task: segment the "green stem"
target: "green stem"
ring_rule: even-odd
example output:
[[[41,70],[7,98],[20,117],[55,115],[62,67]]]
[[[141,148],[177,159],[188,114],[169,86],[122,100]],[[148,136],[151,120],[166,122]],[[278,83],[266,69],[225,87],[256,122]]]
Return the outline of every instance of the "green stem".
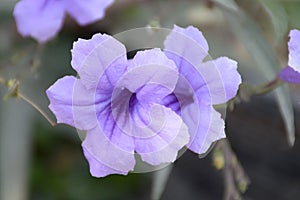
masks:
[[[253,92],[254,91],[253,95],[261,95],[266,94],[274,90],[278,87],[282,85],[284,82],[280,80],[277,76],[275,79],[270,82],[266,83],[268,84],[264,84],[261,86],[259,86],[255,88],[254,88]]]
[[[52,126],[56,126],[56,123],[50,119],[44,111],[40,108],[32,101],[27,97],[20,92],[18,92],[18,97],[25,101],[32,106],[47,120]]]
[[[243,101],[249,101],[252,96],[263,95],[268,93],[271,92],[284,83],[280,78],[276,77],[275,79],[269,82],[259,85],[252,86],[254,85],[241,84],[239,88],[237,96],[232,99],[228,102],[227,101],[227,105],[231,111],[232,110],[234,109],[234,105],[239,103]]]
[[[19,91],[18,87],[18,83],[14,82],[11,86],[6,80],[1,77],[0,78],[0,84],[2,84],[6,86],[11,90],[8,94],[9,97],[18,97],[26,102],[36,109],[53,127],[54,125],[55,127],[56,123],[50,119],[44,111],[40,108],[31,100],[26,96]]]

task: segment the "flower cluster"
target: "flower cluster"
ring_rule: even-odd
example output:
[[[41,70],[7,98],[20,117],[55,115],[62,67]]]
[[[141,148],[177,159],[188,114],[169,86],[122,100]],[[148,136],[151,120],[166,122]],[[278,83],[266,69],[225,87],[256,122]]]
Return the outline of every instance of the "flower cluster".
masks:
[[[106,8],[112,4],[113,0],[84,0],[86,1],[78,0],[22,0],[17,3],[14,10],[14,14],[18,30],[21,35],[25,37],[30,36],[39,41],[37,42],[43,43],[53,38],[58,32],[62,27],[65,15],[67,13],[76,20],[79,24],[83,26],[94,22],[104,17],[104,12]]]
[[[85,131],[86,137],[82,144],[84,154],[89,163],[91,174],[97,177],[101,177],[111,174],[126,174],[134,169],[136,163],[135,154],[139,154],[142,160],[152,165],[174,162],[180,149],[186,147],[196,153],[201,154],[206,152],[213,142],[225,137],[224,126],[224,121],[219,113],[213,108],[214,104],[224,103],[236,95],[241,78],[237,70],[237,63],[227,57],[223,57],[204,62],[208,54],[208,44],[200,31],[192,26],[185,28],[175,26],[165,40],[164,49],[152,49],[137,52],[133,59],[127,59],[125,46],[111,36],[104,34],[95,34],[91,40],[80,39],[73,45],[71,66],[77,71],[79,78],[72,76],[66,76],[60,79],[47,90],[47,95],[50,101],[49,107],[56,116],[58,123],[64,123]]]

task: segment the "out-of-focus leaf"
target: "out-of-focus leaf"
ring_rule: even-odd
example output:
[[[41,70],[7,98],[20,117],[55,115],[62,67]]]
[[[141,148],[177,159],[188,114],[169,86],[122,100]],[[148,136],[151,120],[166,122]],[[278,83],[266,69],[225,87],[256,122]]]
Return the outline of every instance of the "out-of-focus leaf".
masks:
[[[300,1],[285,1],[284,3],[285,9],[287,12],[289,20],[289,24],[291,27],[292,28],[300,29],[300,11],[299,13],[300,7]]]
[[[283,117],[285,125],[288,135],[288,141],[290,146],[293,146],[295,142],[295,133],[294,118],[293,109],[290,96],[287,85],[285,85],[280,88],[277,89],[275,93],[279,107],[281,113]]]
[[[238,11],[239,8],[238,7],[235,1],[231,0],[214,0],[214,2],[223,6],[230,10],[237,11]]]
[[[286,33],[288,29],[288,17],[285,9],[281,1],[275,0],[259,0],[259,1],[270,17],[273,26],[274,32],[274,39],[276,44],[278,44],[282,39]]]
[[[166,186],[167,182],[168,179],[173,167],[173,164],[171,164],[166,167],[160,170],[154,172],[153,177],[152,189],[151,196],[151,200],[158,200],[160,199],[163,192]]]
[[[253,58],[260,73],[262,73],[269,82],[276,77],[278,72],[280,68],[277,61],[274,53],[272,49],[264,37],[263,34],[256,23],[241,10],[236,7],[235,9],[231,9],[227,6],[223,4],[223,0],[216,4],[222,9],[224,16],[228,21],[229,26],[239,39],[245,46]],[[279,108],[283,118],[288,135],[288,141],[291,146],[294,144],[295,138],[294,115],[291,101],[289,92],[287,87],[281,87],[275,90],[275,94]],[[230,1],[235,2],[232,0],[225,0]]]

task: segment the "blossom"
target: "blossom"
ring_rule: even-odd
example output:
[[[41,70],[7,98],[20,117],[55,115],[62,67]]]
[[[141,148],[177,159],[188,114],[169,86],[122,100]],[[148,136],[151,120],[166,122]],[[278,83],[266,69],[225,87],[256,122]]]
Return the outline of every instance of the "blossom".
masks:
[[[290,37],[290,41],[288,42],[289,58],[288,62],[288,66],[281,70],[279,74],[279,78],[280,78],[284,81],[290,83],[300,83],[300,31],[295,29],[296,30],[291,30],[289,35]]]
[[[14,9],[14,15],[19,33],[24,37],[29,36],[35,38],[38,42],[43,43],[53,38],[58,32],[62,27],[65,15],[67,13],[73,18],[82,26],[92,23],[104,17],[104,12],[106,8],[112,4],[113,0],[84,0],[86,1],[78,0],[22,0],[17,3]]]
[[[50,102],[49,107],[56,116],[58,123],[64,123],[85,131],[87,133],[82,145],[85,156],[89,162],[91,175],[101,177],[111,174],[126,174],[134,169],[135,163],[135,154],[139,154],[143,161],[155,166],[164,163],[170,163],[175,161],[179,150],[186,147],[196,153],[201,154],[206,152],[213,142],[225,137],[224,126],[224,121],[219,113],[213,109],[213,105],[223,103],[234,97],[241,82],[241,78],[237,70],[237,62],[225,57],[203,62],[204,58],[208,55],[208,45],[203,35],[197,28],[190,26],[186,28],[175,26],[164,42],[165,47],[163,51],[157,48],[137,52],[133,59],[127,59],[125,46],[109,35],[96,34],[89,40],[80,39],[73,45],[71,66],[77,71],[79,78],[72,76],[65,76],[52,85],[46,92]]]

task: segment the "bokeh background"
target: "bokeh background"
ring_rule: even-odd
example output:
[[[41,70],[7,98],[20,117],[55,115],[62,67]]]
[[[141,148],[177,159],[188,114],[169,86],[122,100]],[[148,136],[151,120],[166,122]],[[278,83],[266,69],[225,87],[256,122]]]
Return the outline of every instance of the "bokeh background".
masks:
[[[267,81],[273,75],[268,73],[268,67],[260,63],[270,64],[267,60],[274,59],[278,66],[284,67],[287,62],[287,52],[288,30],[294,28],[300,29],[300,1],[280,1],[280,8],[271,6],[269,10],[258,0],[237,0],[239,11],[247,14],[246,20],[231,10],[230,3],[225,2],[222,7],[214,1],[200,0],[118,0],[107,10],[105,19],[85,27],[79,27],[69,16],[65,21],[64,27],[56,39],[42,46],[29,38],[24,39],[18,34],[12,13],[16,0],[0,0],[0,76],[6,79],[16,79],[20,81],[20,90],[54,120],[56,120],[49,110],[45,90],[58,79],[66,75],[77,75],[70,66],[72,44],[79,38],[90,38],[94,33],[103,32],[113,35],[130,29],[149,26],[172,28],[174,23],[181,26],[193,25],[199,28],[207,39],[210,47],[210,55],[214,58],[221,56],[227,56],[239,61],[239,69],[245,83],[258,84]],[[139,174],[130,174],[126,176],[113,175],[99,179],[92,177],[81,149],[81,141],[74,128],[59,124],[54,128],[29,104],[20,99],[12,98],[5,98],[0,103],[0,200],[81,200],[150,199],[152,190],[153,173]],[[300,165],[299,124],[300,120],[299,109],[299,85],[289,85],[290,100],[286,104],[294,107],[296,134],[296,144],[291,148],[288,144],[286,129],[274,93],[252,98],[247,102],[236,105],[234,110],[227,113],[227,135],[234,151],[249,177],[251,182],[243,197],[249,199],[295,200],[300,198]],[[161,199],[196,199],[222,199],[224,191],[224,172],[215,168],[213,164],[212,153],[202,159],[190,152],[186,152],[175,164]],[[4,98],[9,91],[5,86],[0,85],[0,97]],[[276,20],[280,21],[283,31],[274,30]],[[255,54],[255,50],[267,53],[260,56]],[[281,14],[277,19],[269,13]],[[238,20],[244,20],[240,24],[246,28],[242,30]],[[250,36],[246,35],[246,30]]]

